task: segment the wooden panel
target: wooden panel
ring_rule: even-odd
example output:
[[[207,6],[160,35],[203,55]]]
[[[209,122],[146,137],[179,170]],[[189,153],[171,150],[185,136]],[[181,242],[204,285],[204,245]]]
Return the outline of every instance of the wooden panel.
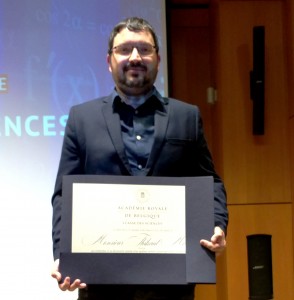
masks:
[[[235,2],[239,1],[240,3],[240,1],[247,2],[251,1],[251,2],[255,1],[254,2],[260,1],[269,2],[277,1],[278,2],[282,2],[286,0],[216,0],[217,1],[224,1],[231,2],[235,1]],[[215,1],[215,0],[211,0],[211,2]]]
[[[198,10],[196,9],[182,10],[173,9],[171,16],[171,25],[170,40],[171,48],[169,52],[170,58],[169,70],[170,69],[171,96],[182,100],[186,102],[198,105],[202,114],[206,136],[209,144],[211,144],[212,134],[211,123],[212,115],[212,107],[207,102],[207,97],[206,90],[211,85],[210,60],[210,39],[208,23],[208,13],[205,9]]]
[[[290,177],[291,178],[292,192],[292,214],[294,217],[294,178],[293,174],[294,166],[294,136],[293,131],[294,133],[294,117],[292,117],[289,122],[290,132],[292,133],[290,136],[290,143],[291,161],[291,167],[292,173]],[[292,239],[294,242],[294,229],[293,231]],[[294,219],[293,222],[292,228],[294,228]],[[293,251],[294,253],[294,248]]]
[[[201,5],[205,4],[206,5],[210,3],[210,0],[167,0],[169,1],[173,4],[186,5]]]
[[[294,214],[294,198],[293,200],[294,194],[294,133],[294,117],[291,117],[289,121],[289,132],[291,133],[290,136],[290,149],[291,157],[290,166],[291,172],[290,179],[291,177],[292,195],[292,202],[293,216]],[[293,223],[293,234],[294,232],[294,221]],[[293,236],[293,242],[294,240],[294,234]]]
[[[288,97],[289,111],[289,115],[290,117],[294,117],[294,99],[292,95],[294,94],[294,4],[293,0],[284,0],[286,1],[285,6],[285,12],[286,30],[287,38],[286,36],[287,50],[287,56],[288,64],[287,62],[288,72],[288,86],[289,90]]]
[[[228,298],[229,299],[247,300],[249,295],[248,278],[247,247],[247,235],[256,234],[268,234],[272,235],[272,255],[273,273],[274,299],[278,300],[293,299],[293,243],[291,238],[292,234],[292,209],[291,204],[273,204],[269,205],[233,205],[229,207],[230,217],[230,225],[228,234],[227,261]]]
[[[195,300],[207,300],[207,299],[211,300],[215,300],[217,299],[216,290],[216,286],[214,285],[204,285],[200,284],[196,286],[195,291]]]
[[[227,1],[221,1],[219,5],[219,45],[217,82],[218,86],[218,99],[221,104],[221,112],[223,148],[224,178],[228,192],[228,200],[230,204],[245,203],[291,202],[291,196],[289,158],[289,147],[287,125],[288,117],[286,71],[286,61],[283,26],[283,3],[276,1]],[[266,66],[265,83],[265,136],[252,136],[252,102],[250,98],[249,81],[249,73],[252,68],[252,27],[258,25],[265,25],[265,39],[266,49],[265,62]]]
[[[171,12],[171,27],[172,32],[175,28],[181,29],[184,34],[185,28],[181,28],[183,27],[187,27],[191,28],[196,27],[203,27],[208,28],[209,24],[209,13],[208,9],[193,9],[189,8],[191,9],[173,9]]]

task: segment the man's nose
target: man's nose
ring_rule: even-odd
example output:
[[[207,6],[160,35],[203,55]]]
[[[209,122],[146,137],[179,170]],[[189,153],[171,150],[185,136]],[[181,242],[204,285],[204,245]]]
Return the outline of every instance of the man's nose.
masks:
[[[142,59],[138,50],[136,47],[133,47],[131,54],[129,58],[129,60],[142,60]]]

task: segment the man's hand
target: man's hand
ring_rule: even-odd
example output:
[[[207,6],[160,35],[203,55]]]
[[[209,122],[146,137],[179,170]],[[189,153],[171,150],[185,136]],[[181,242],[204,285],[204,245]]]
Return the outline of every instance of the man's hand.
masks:
[[[214,228],[214,233],[210,241],[206,240],[200,240],[200,244],[210,250],[216,253],[217,254],[221,253],[226,247],[226,241],[225,234],[221,228],[217,226],[217,227]]]
[[[51,273],[51,277],[55,278],[57,280],[59,287],[62,291],[73,291],[77,289],[77,288],[81,289],[86,288],[86,284],[81,282],[79,279],[74,280],[71,284],[70,277],[65,277],[63,281],[62,280],[62,276],[60,272],[59,271],[59,259],[57,259],[54,263]]]

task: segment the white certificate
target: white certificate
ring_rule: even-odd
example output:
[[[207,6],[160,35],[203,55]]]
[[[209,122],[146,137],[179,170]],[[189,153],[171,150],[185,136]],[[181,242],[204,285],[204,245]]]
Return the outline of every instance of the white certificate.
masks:
[[[71,249],[72,253],[151,253],[186,254],[186,227],[185,186],[179,185],[174,186],[168,185],[111,184],[98,183],[73,183],[72,212],[72,230]]]

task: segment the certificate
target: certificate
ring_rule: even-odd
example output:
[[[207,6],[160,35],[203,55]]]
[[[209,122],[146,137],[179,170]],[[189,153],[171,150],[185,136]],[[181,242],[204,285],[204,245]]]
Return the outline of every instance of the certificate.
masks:
[[[213,177],[184,177],[178,178],[156,177],[114,176],[86,175],[64,176],[63,187],[62,220],[60,269],[63,276],[69,276],[73,279],[80,279],[88,284],[177,284],[200,283],[215,283],[215,255],[201,246],[199,242],[202,238],[209,240],[214,230]]]
[[[72,253],[173,253],[186,254],[185,239],[186,234],[185,231],[186,224],[185,211],[185,186],[149,185],[111,184],[93,183],[73,183],[72,233]]]

